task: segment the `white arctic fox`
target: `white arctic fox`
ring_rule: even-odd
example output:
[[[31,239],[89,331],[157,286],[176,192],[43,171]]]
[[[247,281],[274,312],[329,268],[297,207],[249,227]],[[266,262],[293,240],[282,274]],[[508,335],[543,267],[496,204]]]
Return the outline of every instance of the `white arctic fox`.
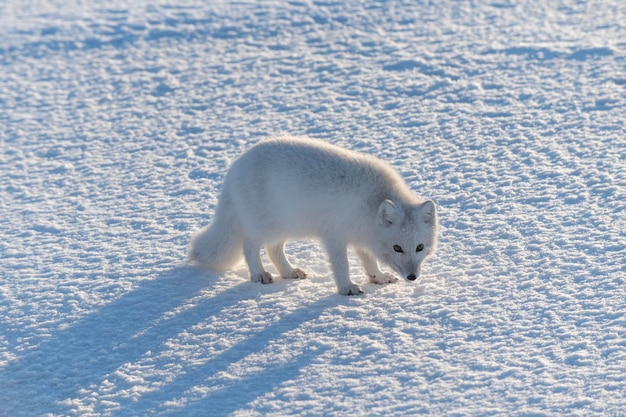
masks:
[[[248,265],[252,282],[272,283],[272,277],[262,266],[260,251],[263,246],[282,277],[289,278],[305,278],[307,274],[288,263],[283,250],[285,241],[292,238],[318,237],[327,251],[339,294],[350,295],[362,293],[361,288],[350,280],[347,253],[348,244],[354,247],[371,282],[381,284],[397,281],[394,276],[379,269],[376,258],[387,264],[407,280],[414,281],[419,277],[422,261],[434,251],[437,242],[438,222],[435,204],[429,200],[423,200],[412,194],[398,173],[382,161],[370,156],[350,151],[312,139],[287,137],[264,141],[251,148],[233,163],[225,178],[213,223],[197,232],[191,240],[189,260],[216,271],[224,271],[235,265],[243,255]]]

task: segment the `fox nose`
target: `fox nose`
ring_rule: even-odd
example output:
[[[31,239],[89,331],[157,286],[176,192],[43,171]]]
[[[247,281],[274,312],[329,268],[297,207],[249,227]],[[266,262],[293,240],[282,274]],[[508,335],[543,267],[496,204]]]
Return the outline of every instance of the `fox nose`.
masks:
[[[413,274],[411,274],[407,276],[407,279],[410,281],[414,281],[416,280],[416,276]]]

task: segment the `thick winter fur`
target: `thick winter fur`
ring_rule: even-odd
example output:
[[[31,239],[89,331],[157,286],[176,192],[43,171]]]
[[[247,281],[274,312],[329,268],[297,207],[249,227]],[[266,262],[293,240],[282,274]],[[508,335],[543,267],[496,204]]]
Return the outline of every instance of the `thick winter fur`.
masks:
[[[248,265],[252,281],[268,283],[273,279],[261,264],[260,249],[265,246],[269,258],[284,278],[305,278],[305,273],[288,263],[283,250],[286,239],[318,237],[327,251],[339,293],[349,295],[361,294],[361,288],[350,280],[347,253],[348,244],[354,247],[371,282],[380,284],[397,281],[392,274],[380,272],[377,259],[388,265],[404,278],[412,281],[419,277],[423,260],[436,249],[438,222],[435,203],[418,198],[408,188],[398,173],[385,163],[373,157],[349,151],[320,141],[303,138],[277,138],[258,143],[235,161],[226,176],[213,223],[195,234],[190,245],[189,258],[194,262],[216,271],[224,271],[234,266],[243,255]]]

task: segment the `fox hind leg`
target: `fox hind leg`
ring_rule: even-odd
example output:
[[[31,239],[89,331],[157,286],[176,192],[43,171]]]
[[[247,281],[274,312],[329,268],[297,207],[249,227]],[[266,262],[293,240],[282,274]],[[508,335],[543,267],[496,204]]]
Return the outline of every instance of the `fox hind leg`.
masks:
[[[260,252],[262,245],[261,243],[248,239],[246,239],[243,246],[244,256],[249,268],[251,280],[253,282],[260,282],[264,284],[271,283],[273,280],[271,274],[265,271],[261,261]]]
[[[282,277],[290,279],[303,279],[307,277],[305,272],[298,268],[294,268],[287,260],[284,251],[284,241],[273,245],[268,245],[266,248],[268,256],[279,272]]]

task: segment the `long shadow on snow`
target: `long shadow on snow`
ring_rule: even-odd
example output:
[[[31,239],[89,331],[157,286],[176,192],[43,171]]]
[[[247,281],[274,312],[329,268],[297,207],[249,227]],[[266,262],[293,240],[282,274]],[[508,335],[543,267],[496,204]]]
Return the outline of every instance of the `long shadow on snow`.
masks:
[[[157,391],[143,396],[136,406],[130,405],[132,411],[139,415],[151,415],[159,412],[159,404],[169,400],[180,405],[179,411],[187,415],[209,415],[214,417],[225,416],[245,406],[249,402],[271,391],[283,382],[299,377],[299,371],[325,352],[325,348],[314,343],[315,349],[301,352],[286,363],[264,365],[261,371],[250,370],[242,379],[214,378],[222,372],[228,370],[229,366],[243,360],[250,355],[264,351],[275,341],[280,341],[281,337],[290,331],[296,329],[304,323],[317,318],[327,308],[335,304],[340,295],[332,297],[323,298],[283,316],[279,320],[214,357],[204,364],[188,371],[183,375]],[[212,390],[209,394],[193,393],[196,388]],[[165,398],[162,391],[167,391],[168,395],[176,398]],[[217,379],[218,387],[210,386]]]
[[[68,411],[58,402],[79,396],[78,391],[102,382],[103,378],[118,369],[121,365],[138,360],[147,351],[158,349],[162,343],[209,316],[217,314],[223,309],[240,301],[241,289],[236,286],[183,311],[164,319],[165,313],[179,307],[210,284],[203,272],[191,267],[179,267],[162,274],[153,280],[147,280],[139,287],[66,329],[58,332],[35,348],[24,353],[0,371],[0,415],[13,416],[32,416],[43,410],[51,413]]]

